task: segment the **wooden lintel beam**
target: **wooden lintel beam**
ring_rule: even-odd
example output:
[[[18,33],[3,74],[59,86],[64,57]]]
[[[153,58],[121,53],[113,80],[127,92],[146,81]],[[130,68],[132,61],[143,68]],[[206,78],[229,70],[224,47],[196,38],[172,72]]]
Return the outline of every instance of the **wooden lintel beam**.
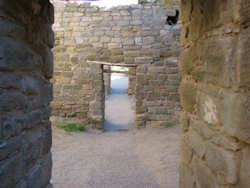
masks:
[[[115,70],[104,69],[103,72],[106,73],[119,73],[129,75],[136,75],[136,72],[123,71],[119,71]]]
[[[99,64],[104,65],[113,66],[128,67],[135,67],[138,65],[134,64],[129,64],[117,63],[113,63],[98,61],[91,61],[87,60],[87,63]]]

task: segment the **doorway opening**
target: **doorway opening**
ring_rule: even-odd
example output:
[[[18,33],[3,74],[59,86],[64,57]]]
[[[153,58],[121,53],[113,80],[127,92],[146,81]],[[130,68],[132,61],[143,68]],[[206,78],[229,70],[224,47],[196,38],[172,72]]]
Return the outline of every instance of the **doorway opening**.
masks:
[[[104,79],[105,87],[105,108],[104,129],[103,127],[104,132],[111,131],[127,131],[132,128],[135,123],[135,118],[134,101],[133,96],[128,94],[129,82],[129,75],[132,72],[129,72],[129,68],[120,66],[109,66],[104,68],[104,74],[105,81]]]
[[[94,102],[101,104],[102,117],[102,121],[100,127],[104,132],[111,131],[126,131],[130,129],[135,127],[136,120],[135,110],[134,97],[129,90],[131,90],[131,80],[134,81],[135,79],[137,66],[134,64],[112,63],[99,61],[91,61],[87,60],[87,62],[95,67],[99,67],[101,70],[96,72],[101,73],[101,77],[99,76],[97,77],[102,79],[95,83],[102,83],[101,89],[97,91],[96,95],[101,96],[97,98]]]

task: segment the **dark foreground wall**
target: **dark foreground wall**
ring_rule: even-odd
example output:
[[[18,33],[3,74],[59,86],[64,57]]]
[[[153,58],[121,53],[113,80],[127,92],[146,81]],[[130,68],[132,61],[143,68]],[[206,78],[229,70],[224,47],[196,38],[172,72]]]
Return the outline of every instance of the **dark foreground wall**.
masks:
[[[52,165],[50,147],[51,149],[51,125],[49,120],[50,110],[49,104],[52,99],[52,86],[49,80],[52,76],[53,72],[53,56],[51,52],[54,41],[51,26],[53,22],[53,7],[48,0],[33,1],[19,0],[0,0],[0,188],[10,188],[14,187],[19,188],[44,188],[49,186]]]
[[[181,86],[181,101],[184,111],[182,117],[182,125],[183,131],[181,148],[180,188],[249,188],[250,184],[250,34],[250,13],[250,0],[215,0],[211,1],[197,0],[182,0],[181,4],[182,20],[183,24],[182,43],[185,49],[182,55],[181,61],[183,78]]]

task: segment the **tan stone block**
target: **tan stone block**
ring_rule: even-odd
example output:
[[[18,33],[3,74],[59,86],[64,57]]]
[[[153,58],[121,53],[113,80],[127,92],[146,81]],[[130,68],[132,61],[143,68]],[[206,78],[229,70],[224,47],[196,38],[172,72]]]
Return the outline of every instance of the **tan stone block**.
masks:
[[[249,188],[250,182],[250,146],[248,145],[247,147],[242,150],[242,157],[240,173],[240,182],[239,184],[240,188]]]
[[[242,29],[239,35],[239,38],[237,46],[235,49],[236,51],[236,58],[235,62],[237,65],[237,83],[238,87],[243,87],[250,88],[250,46],[250,34],[249,36],[250,31],[250,27],[246,28],[248,29]]]
[[[90,37],[88,40],[89,43],[98,42],[100,40],[99,37]]]
[[[181,7],[181,19],[184,23],[184,25],[188,27],[189,32],[189,36],[186,37],[190,40],[195,40],[201,37],[205,32],[217,27],[218,27],[226,23],[237,22],[239,22],[240,17],[242,10],[240,7],[244,2],[244,0],[232,1],[214,1],[214,3],[207,2],[203,2],[199,0],[192,1],[182,0]],[[200,12],[201,8],[203,11],[202,15]],[[191,23],[189,22],[191,19]],[[188,23],[188,25],[185,24]],[[212,14],[210,13],[213,12]]]
[[[112,55],[123,55],[123,50],[121,49],[114,49],[110,50]]]
[[[195,188],[195,178],[191,168],[186,165],[182,163],[180,166],[179,171],[179,177],[180,175],[179,183],[179,187],[182,188]]]
[[[204,165],[202,161],[197,158],[195,158],[192,163],[192,167],[194,170],[194,171],[196,178],[196,184],[197,188],[218,188],[220,187],[216,178],[216,174],[213,173],[208,167]]]
[[[109,49],[122,48],[122,44],[118,43],[109,43],[108,46]]]
[[[142,37],[143,44],[146,45],[151,44],[155,42],[155,38],[153,37],[144,37],[143,39]]]
[[[211,139],[211,142],[226,149],[233,151],[239,151],[243,146],[244,145],[240,142],[234,137],[233,137],[226,135],[220,135],[219,133]]]
[[[188,113],[184,112],[181,112],[180,116],[180,120],[181,126],[183,132],[187,132],[189,128],[189,120]]]
[[[196,154],[201,158],[205,155],[206,151],[206,143],[204,139],[195,131],[191,129],[184,135],[184,137],[183,138],[185,142],[186,143],[194,150],[195,154]]]
[[[239,139],[248,143],[250,143],[250,95],[248,94],[244,94],[229,92],[225,90],[223,93],[223,99],[221,102],[221,109],[220,114],[223,126],[224,126],[224,130],[229,134],[238,138]]]
[[[235,68],[233,64],[233,51],[232,46],[234,45],[234,41],[232,37],[221,37],[219,38],[209,39],[202,42],[198,44],[199,46],[197,53],[200,62],[202,67],[204,67],[201,71],[205,70],[204,78],[203,80],[207,82],[222,86],[229,87],[232,85],[232,81],[235,79],[234,76],[234,70]]]
[[[182,164],[186,163],[184,164],[189,165],[191,163],[193,156],[193,151],[191,147],[184,141],[186,140],[182,138],[181,141],[180,148],[181,162]]]
[[[180,97],[182,106],[185,111],[189,112],[193,112],[196,102],[196,98],[197,88],[195,84],[195,83],[184,81],[181,83],[180,90]]]
[[[152,57],[148,57],[144,56],[145,57],[136,57],[135,59],[135,63],[138,64],[148,64],[153,62],[153,58]]]
[[[197,94],[197,106],[198,114],[202,120],[208,124],[213,125],[220,125],[220,121],[219,116],[220,108],[218,103],[218,99],[214,98],[211,96],[204,93],[200,91],[198,91]]]
[[[135,42],[133,38],[123,38],[122,40],[122,44],[127,45],[134,45]]]
[[[122,55],[115,55],[117,56],[112,56],[110,57],[110,61],[114,63],[122,63],[124,60],[124,56]]]
[[[132,50],[134,51],[124,51],[124,56],[127,57],[139,57],[140,55],[140,51]]]
[[[206,150],[205,161],[208,167],[215,172],[218,176],[221,183],[225,183],[236,184],[238,180],[240,165],[240,156],[239,152],[234,152],[226,150],[215,145],[210,143],[206,145]]]

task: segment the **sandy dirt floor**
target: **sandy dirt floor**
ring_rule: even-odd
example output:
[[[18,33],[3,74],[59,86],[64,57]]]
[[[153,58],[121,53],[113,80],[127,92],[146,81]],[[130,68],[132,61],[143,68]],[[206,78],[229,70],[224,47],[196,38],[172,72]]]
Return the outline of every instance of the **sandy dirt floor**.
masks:
[[[53,156],[53,173],[52,182],[55,188],[178,188],[178,173],[179,151],[179,146],[180,130],[179,126],[168,128],[151,128],[134,131],[111,132],[99,133],[92,132],[80,133],[67,133],[57,128],[53,128],[53,146],[52,150]]]

